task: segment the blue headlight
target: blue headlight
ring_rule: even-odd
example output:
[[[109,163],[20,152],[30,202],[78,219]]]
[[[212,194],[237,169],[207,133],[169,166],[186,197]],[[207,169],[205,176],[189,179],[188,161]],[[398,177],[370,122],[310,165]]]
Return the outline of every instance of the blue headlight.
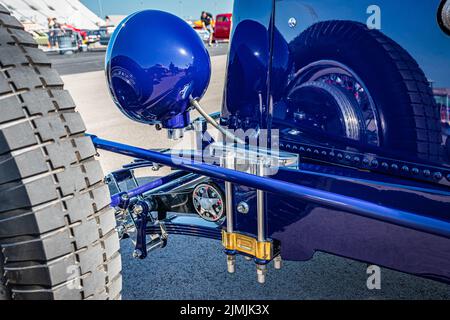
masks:
[[[110,41],[106,56],[106,69],[109,87],[114,101],[121,111],[133,120],[151,125],[160,123],[167,128],[181,128],[188,125],[189,118],[187,114],[190,104],[190,99],[200,99],[204,94],[209,84],[211,73],[211,68],[209,55],[202,41],[192,27],[180,18],[165,12],[153,10],[147,10],[130,15],[118,26]]]

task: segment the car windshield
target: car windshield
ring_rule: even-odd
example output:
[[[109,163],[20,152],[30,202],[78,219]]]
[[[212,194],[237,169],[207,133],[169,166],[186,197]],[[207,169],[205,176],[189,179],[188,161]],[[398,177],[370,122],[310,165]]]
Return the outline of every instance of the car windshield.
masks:
[[[437,95],[436,97],[435,95],[435,99],[437,103],[438,104],[444,106],[450,107],[450,96],[445,96]]]
[[[217,22],[228,22],[230,21],[228,17],[226,16],[218,16],[217,18]]]

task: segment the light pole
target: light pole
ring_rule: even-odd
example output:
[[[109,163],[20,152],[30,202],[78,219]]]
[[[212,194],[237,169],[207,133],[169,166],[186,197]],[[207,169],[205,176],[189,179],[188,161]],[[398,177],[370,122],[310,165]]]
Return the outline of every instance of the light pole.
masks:
[[[98,4],[100,13],[100,17],[103,19],[104,18],[103,13],[103,9],[102,0],[98,0]]]
[[[183,18],[184,18],[184,6],[183,1],[179,1],[180,8],[181,12],[180,17]]]

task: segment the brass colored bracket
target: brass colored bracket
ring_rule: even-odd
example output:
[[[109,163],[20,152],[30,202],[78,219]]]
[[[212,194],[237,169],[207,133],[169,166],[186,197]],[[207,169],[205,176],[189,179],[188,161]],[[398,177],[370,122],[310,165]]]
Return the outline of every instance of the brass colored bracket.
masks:
[[[235,251],[246,254],[263,261],[271,261],[273,258],[273,246],[272,242],[267,241],[263,242],[258,242],[257,239],[253,238],[249,236],[236,233],[229,233],[224,230],[222,232],[222,244],[226,250]]]

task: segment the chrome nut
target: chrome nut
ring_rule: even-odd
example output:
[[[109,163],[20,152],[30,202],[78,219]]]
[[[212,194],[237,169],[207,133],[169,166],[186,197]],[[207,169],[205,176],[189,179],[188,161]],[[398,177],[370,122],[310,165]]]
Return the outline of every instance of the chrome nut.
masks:
[[[274,260],[274,269],[276,270],[280,270],[282,267],[282,260],[281,256],[277,256]]]
[[[137,249],[133,252],[133,258],[138,259],[140,259],[141,258],[143,254],[141,250]]]
[[[258,283],[263,284],[265,284],[266,283],[267,267],[266,265],[257,265],[257,277]]]
[[[291,28],[295,28],[297,25],[297,19],[295,17],[291,17],[288,21],[288,26]]]
[[[240,202],[237,207],[237,211],[242,214],[248,214],[250,210],[249,205],[245,202]]]
[[[235,273],[236,269],[236,256],[232,255],[228,255],[227,258],[227,269],[228,273],[233,274]]]
[[[138,204],[133,207],[133,212],[136,216],[140,216],[144,211],[144,207],[142,205]]]

